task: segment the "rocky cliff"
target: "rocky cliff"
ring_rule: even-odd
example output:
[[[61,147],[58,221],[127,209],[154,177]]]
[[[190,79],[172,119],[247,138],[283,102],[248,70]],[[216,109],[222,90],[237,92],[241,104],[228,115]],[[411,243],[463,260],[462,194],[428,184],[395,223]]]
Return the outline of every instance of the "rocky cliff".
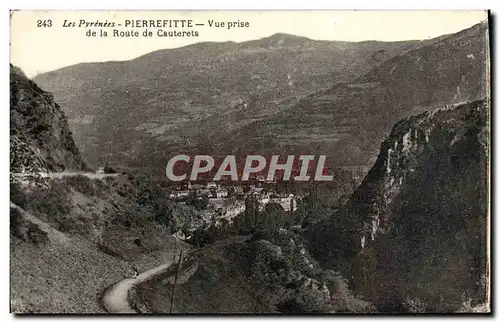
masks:
[[[82,170],[85,165],[73,140],[68,127],[67,119],[58,104],[55,103],[51,94],[42,90],[32,81],[28,79],[20,69],[11,65],[10,70],[10,168],[12,173],[56,172],[66,170]]]
[[[420,298],[430,311],[449,311],[468,301],[480,303],[486,300],[485,286],[488,280],[487,249],[489,154],[489,101],[475,101],[470,103],[447,107],[404,119],[394,126],[390,135],[382,144],[377,161],[345,206],[348,220],[356,227],[352,245],[356,254],[353,267],[357,269],[354,277],[356,290],[378,305],[380,309],[397,310],[403,300]]]

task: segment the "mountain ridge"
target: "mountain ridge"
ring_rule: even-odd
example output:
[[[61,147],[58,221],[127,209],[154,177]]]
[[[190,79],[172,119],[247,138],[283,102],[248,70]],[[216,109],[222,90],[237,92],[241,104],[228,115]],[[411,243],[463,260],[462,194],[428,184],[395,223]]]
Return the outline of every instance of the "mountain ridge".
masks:
[[[295,141],[306,140],[312,132],[323,138],[331,137],[332,143],[318,141],[316,151],[326,152],[335,151],[342,164],[361,165],[368,165],[374,162],[378,149],[379,142],[388,134],[394,122],[407,116],[436,108],[444,104],[472,101],[483,98],[489,86],[487,64],[488,40],[486,23],[482,23],[456,34],[450,35],[388,59],[365,74],[348,82],[340,82],[327,89],[316,92],[304,97],[287,111],[268,120],[262,120],[260,125],[250,125],[253,136],[274,131],[275,125],[285,126],[292,123],[291,131],[296,134]],[[313,140],[308,144],[316,144]],[[276,131],[283,134],[284,130]]]
[[[299,97],[320,87],[326,87],[337,79],[352,78],[398,52],[416,46],[417,42],[347,44],[343,42],[315,41],[292,37],[300,46],[285,46],[268,48],[269,42],[272,46],[283,35],[279,34],[264,39],[241,43],[199,43],[175,49],[158,50],[126,62],[84,63],[39,75],[33,79],[43,87],[54,93],[57,100],[66,109],[77,143],[91,164],[96,164],[103,155],[115,155],[106,143],[116,141],[120,137],[150,140],[152,145],[162,145],[163,141],[174,141],[174,145],[186,147],[183,141],[197,143],[199,129],[181,130],[182,125],[191,125],[209,118],[217,120],[227,117],[250,123],[252,115],[265,117],[290,104]],[[127,130],[117,130],[116,136],[110,133],[109,124],[112,120],[128,125]],[[132,158],[122,154],[111,158],[123,160]],[[127,110],[134,119],[124,118],[123,109]],[[246,112],[238,106],[246,102],[249,108]],[[111,103],[122,106],[120,110],[115,110]],[[126,151],[130,148],[114,142]],[[94,119],[101,114],[106,120]],[[278,103],[285,99],[289,102]],[[97,155],[92,151],[100,151]]]
[[[477,99],[484,91],[486,32],[485,24],[479,24],[458,33],[421,41],[385,43],[375,42],[348,43],[297,39],[301,46],[265,47],[275,43],[283,34],[244,43],[199,43],[180,48],[156,51],[127,62],[87,64],[45,74],[34,78],[52,92],[66,110],[77,144],[90,164],[115,163],[125,162],[131,166],[162,169],[170,156],[180,153],[208,153],[217,154],[240,153],[276,153],[295,154],[314,152],[328,155],[337,165],[370,165],[376,156],[379,143],[398,119],[445,104]],[[141,147],[129,146],[130,141],[146,143]],[[143,155],[151,156],[147,162],[141,159]],[[466,58],[470,52],[475,59]]]

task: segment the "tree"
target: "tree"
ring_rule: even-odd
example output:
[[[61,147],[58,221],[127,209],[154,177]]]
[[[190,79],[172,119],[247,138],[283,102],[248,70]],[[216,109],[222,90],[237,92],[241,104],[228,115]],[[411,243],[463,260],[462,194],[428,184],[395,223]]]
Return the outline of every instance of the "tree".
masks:
[[[114,174],[118,172],[110,166],[109,163],[106,163],[104,167],[104,173],[107,174]]]
[[[209,197],[206,195],[199,195],[198,190],[194,190],[187,198],[186,200],[186,204],[191,205],[197,210],[203,210],[207,209],[209,202]]]
[[[195,208],[198,210],[205,210],[208,208],[209,202],[209,197],[206,195],[202,195],[201,198],[197,198],[195,205]]]
[[[245,214],[244,220],[245,218],[244,224],[246,228],[253,230],[256,224],[256,220],[258,215],[258,207],[259,207],[257,198],[253,195],[249,196],[245,199],[245,209],[244,216]]]
[[[228,194],[229,195],[226,197],[231,198],[235,195],[235,189],[233,187],[229,187],[227,190]]]
[[[284,216],[285,212],[283,208],[280,204],[274,203],[268,203],[265,207],[263,212],[258,215],[257,226],[259,229],[264,230],[269,232],[273,232],[280,227],[284,226],[285,221],[284,220]]]

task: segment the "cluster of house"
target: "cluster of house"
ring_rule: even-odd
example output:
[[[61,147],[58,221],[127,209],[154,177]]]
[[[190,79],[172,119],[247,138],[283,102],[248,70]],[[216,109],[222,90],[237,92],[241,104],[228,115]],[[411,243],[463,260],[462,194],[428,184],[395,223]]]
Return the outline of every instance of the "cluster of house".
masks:
[[[292,194],[287,195],[289,196],[272,196],[262,197],[259,202],[262,208],[267,204],[270,203],[275,203],[281,205],[285,211],[295,211],[297,208],[297,201],[296,197]]]
[[[223,201],[218,201],[212,198],[209,202],[208,210],[212,212],[215,216],[219,219],[225,218],[223,219],[229,220],[244,212],[246,208],[245,207],[245,202],[240,200],[234,199]]]
[[[214,182],[209,182],[205,184],[193,184],[189,182],[188,183],[178,187],[170,192],[169,197],[171,199],[181,201],[185,199],[196,192],[197,197],[208,196],[208,210],[218,215],[216,217],[230,219],[245,211],[245,199],[251,196],[255,198],[258,202],[261,211],[267,204],[271,203],[280,204],[285,211],[295,211],[297,208],[297,197],[292,194],[279,194],[272,190],[263,188],[262,185],[247,185],[245,186],[235,185],[228,187],[223,187],[219,184]]]
[[[182,199],[187,197],[195,192],[200,196],[206,195],[210,198],[224,198],[228,196],[228,190],[222,187],[218,184],[214,182],[209,182],[204,185],[202,184],[192,184],[190,181],[186,184],[181,186],[170,192],[169,198],[174,199]]]

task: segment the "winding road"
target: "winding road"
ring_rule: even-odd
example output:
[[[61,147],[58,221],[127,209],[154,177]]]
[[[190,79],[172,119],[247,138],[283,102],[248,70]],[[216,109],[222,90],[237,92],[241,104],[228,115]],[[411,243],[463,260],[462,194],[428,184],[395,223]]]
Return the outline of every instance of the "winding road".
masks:
[[[128,293],[130,288],[147,280],[161,273],[171,266],[174,262],[168,262],[160,266],[153,268],[142,273],[136,278],[127,278],[110,287],[104,294],[102,300],[103,305],[108,313],[133,314],[137,313],[130,305],[128,301]]]

